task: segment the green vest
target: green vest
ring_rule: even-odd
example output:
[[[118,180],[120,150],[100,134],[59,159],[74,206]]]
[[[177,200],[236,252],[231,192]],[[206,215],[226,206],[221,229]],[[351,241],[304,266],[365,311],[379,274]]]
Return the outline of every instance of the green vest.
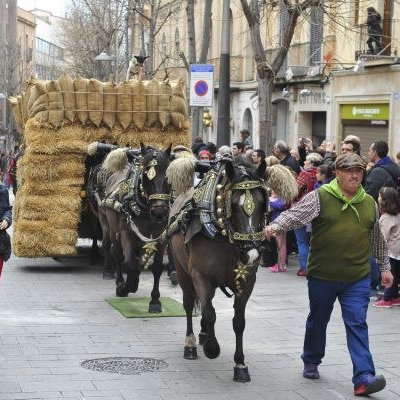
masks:
[[[312,223],[312,231],[307,269],[307,275],[311,277],[330,281],[343,282],[354,282],[368,275],[370,271],[369,257],[371,253],[369,237],[369,233],[377,217],[374,198],[367,194],[362,202],[353,205],[360,215],[360,221],[351,207],[341,210],[344,203],[326,191],[321,187],[318,191],[321,208],[320,214]]]

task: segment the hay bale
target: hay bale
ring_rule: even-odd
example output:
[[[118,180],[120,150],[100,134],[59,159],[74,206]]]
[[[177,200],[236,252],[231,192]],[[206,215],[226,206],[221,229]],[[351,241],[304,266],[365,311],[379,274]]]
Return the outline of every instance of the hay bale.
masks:
[[[145,93],[146,97],[147,122],[148,127],[153,127],[157,125],[158,121],[158,103],[159,83],[156,79],[152,79],[152,80],[144,82],[146,91]]]
[[[75,102],[74,85],[73,80],[70,76],[65,73],[63,73],[58,80],[60,84],[64,105],[64,118],[69,121],[73,123],[75,116]]]
[[[61,88],[60,84],[58,80],[53,80],[48,82],[47,86],[48,92],[48,123],[49,123],[56,128],[60,127],[62,125],[64,118],[64,106],[63,97],[61,92]]]
[[[117,87],[117,119],[118,121],[124,129],[128,129],[132,122],[132,88],[129,82],[120,82]]]
[[[88,86],[88,95],[87,97],[89,114],[89,118],[92,123],[98,127],[99,127],[102,121],[103,115],[103,83],[95,79],[90,79]]]
[[[183,129],[185,122],[188,118],[188,114],[186,97],[183,82],[180,78],[178,81],[171,82],[172,94],[170,102],[171,104],[171,122],[174,127],[178,129]]]
[[[146,98],[145,87],[142,81],[132,80],[128,82],[130,82],[132,90],[132,107],[133,111],[132,120],[133,124],[140,130],[142,130],[146,122]]]
[[[117,96],[116,91],[117,93],[117,86],[113,80],[111,80],[105,84],[103,88],[103,104],[104,108],[103,119],[104,124],[111,129],[113,129],[116,122]]]
[[[88,109],[87,98],[88,86],[89,80],[82,77],[76,77],[73,82],[75,95],[76,115],[79,121],[84,125],[87,121],[89,117],[88,114]]]
[[[169,125],[171,121],[170,116],[170,97],[172,93],[171,85],[170,85],[169,81],[164,81],[159,85],[158,108],[158,116],[160,124],[164,128]]]

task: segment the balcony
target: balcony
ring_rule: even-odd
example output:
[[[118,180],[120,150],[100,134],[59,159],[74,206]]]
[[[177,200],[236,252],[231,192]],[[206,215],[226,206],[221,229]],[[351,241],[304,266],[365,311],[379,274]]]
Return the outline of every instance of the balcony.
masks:
[[[379,56],[396,56],[397,54],[398,41],[397,36],[399,29],[399,19],[382,19],[382,35],[377,35],[381,39],[382,51],[375,57],[379,60]],[[369,51],[367,42],[369,37],[368,32],[367,24],[360,24],[356,26],[356,39],[355,60],[357,60],[364,55],[369,55],[374,54]]]
[[[231,56],[230,59],[230,81],[235,83],[242,82],[253,81],[255,78],[255,62],[253,57]],[[215,64],[215,70],[214,80],[219,83],[220,63],[220,58],[214,58],[212,59],[208,59],[207,62],[209,64]]]

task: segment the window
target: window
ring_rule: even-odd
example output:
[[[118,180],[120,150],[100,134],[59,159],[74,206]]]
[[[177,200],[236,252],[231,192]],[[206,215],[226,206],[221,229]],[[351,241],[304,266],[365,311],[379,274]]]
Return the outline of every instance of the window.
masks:
[[[321,61],[321,50],[323,43],[323,24],[324,16],[323,9],[322,5],[320,6],[316,6],[311,8],[310,17],[310,54],[309,65],[318,65]]]

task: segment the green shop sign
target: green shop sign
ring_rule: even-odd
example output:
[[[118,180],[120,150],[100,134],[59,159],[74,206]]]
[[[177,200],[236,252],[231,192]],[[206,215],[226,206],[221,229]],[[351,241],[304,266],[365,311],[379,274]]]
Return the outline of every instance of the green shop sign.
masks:
[[[389,104],[346,104],[341,106],[341,118],[347,120],[389,120]]]

